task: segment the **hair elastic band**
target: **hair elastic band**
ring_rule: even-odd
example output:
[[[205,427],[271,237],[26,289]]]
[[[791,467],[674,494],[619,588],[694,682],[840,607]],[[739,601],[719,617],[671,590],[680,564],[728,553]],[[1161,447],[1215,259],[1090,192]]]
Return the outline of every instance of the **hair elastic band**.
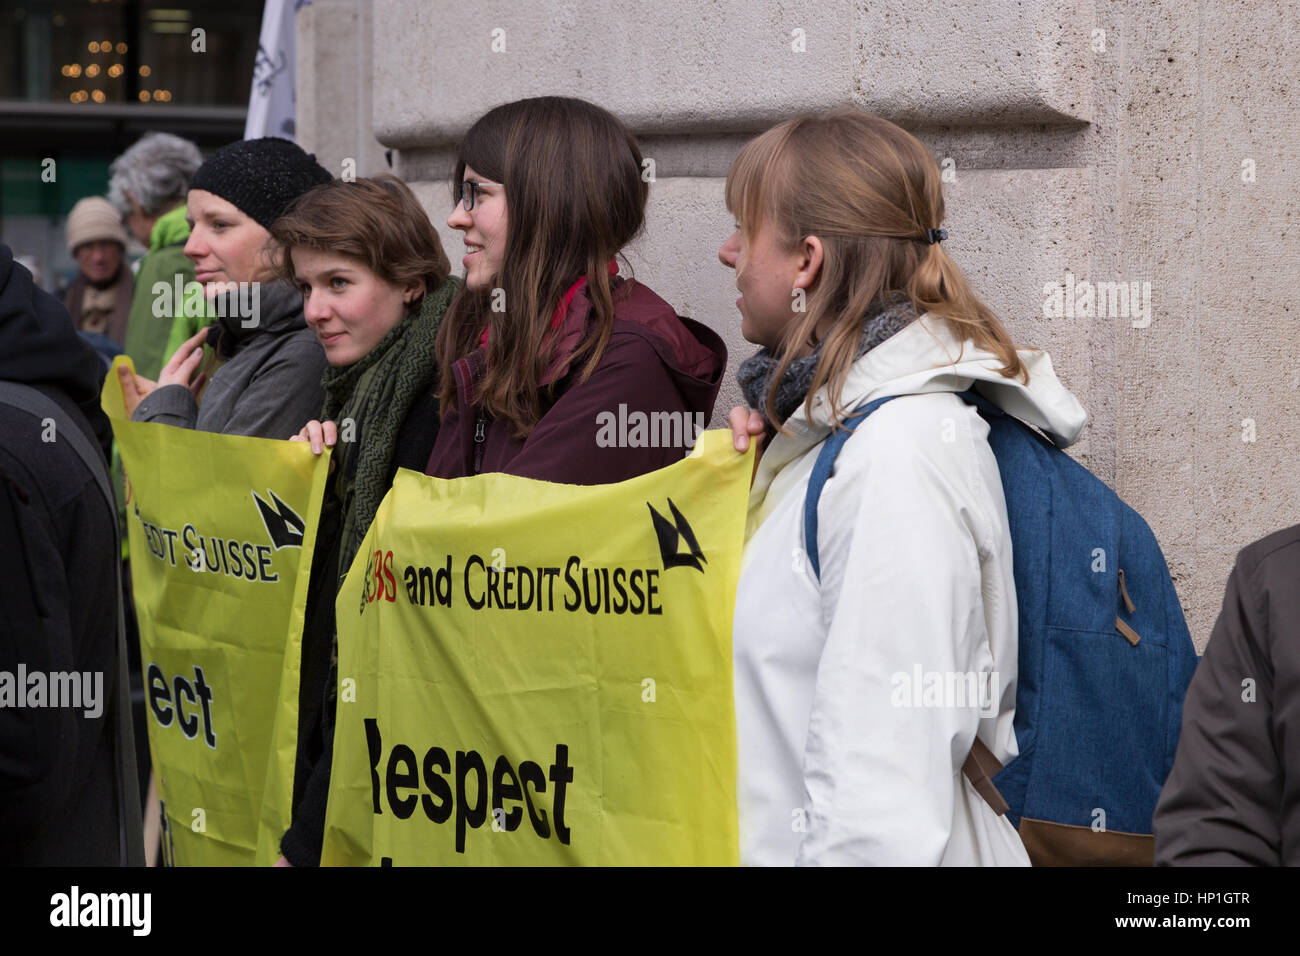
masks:
[[[926,240],[928,244],[933,244],[939,242],[948,238],[947,230],[941,229],[928,229]]]

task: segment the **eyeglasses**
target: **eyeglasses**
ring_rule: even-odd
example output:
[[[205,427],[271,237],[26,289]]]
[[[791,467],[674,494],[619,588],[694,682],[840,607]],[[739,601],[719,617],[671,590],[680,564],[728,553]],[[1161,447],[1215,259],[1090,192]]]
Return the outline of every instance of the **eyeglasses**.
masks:
[[[493,182],[464,180],[460,182],[457,192],[457,202],[464,204],[465,211],[471,211],[475,205],[476,196],[480,188],[486,186],[501,186],[502,184]]]

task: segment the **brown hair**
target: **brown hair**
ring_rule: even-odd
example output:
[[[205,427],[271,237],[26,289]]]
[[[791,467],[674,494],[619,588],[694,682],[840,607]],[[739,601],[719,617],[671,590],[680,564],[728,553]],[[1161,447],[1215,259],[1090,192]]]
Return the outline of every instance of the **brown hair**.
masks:
[[[1003,376],[1029,379],[1011,338],[997,317],[974,293],[958,267],[938,242],[927,244],[927,230],[939,227],[945,217],[940,172],[932,156],[916,138],[889,121],[847,107],[816,115],[799,116],[779,124],[748,143],[733,162],[726,183],[726,200],[748,242],[765,221],[774,228],[777,241],[791,251],[808,235],[822,240],[824,261],[806,299],[806,311],[787,324],[776,354],[779,360],[764,406],[769,421],[776,422],[775,395],[782,377],[802,346],[815,344],[817,327],[828,328],[804,407],[811,416],[814,393],[829,385],[833,419],[841,422],[844,412],[838,403],[867,320],[878,305],[893,295],[906,295],[919,315],[930,311],[946,319],[958,334],[999,357]]]
[[[401,288],[418,281],[426,294],[439,286],[450,274],[450,264],[429,217],[407,185],[393,175],[385,174],[372,178],[361,178],[354,181],[335,180],[316,186],[295,200],[269,230],[276,248],[276,272],[279,277],[297,282],[290,251],[296,247],[338,254],[361,263],[383,281]],[[417,307],[423,293],[414,300]]]
[[[612,331],[615,290],[606,266],[642,230],[649,187],[642,177],[642,154],[636,141],[622,123],[608,111],[581,99],[541,96],[496,106],[472,125],[461,143],[451,185],[456,196],[466,167],[503,186],[507,202],[507,233],[501,270],[492,282],[504,295],[504,312],[492,309],[494,291],[462,288],[449,307],[439,332],[437,348],[442,413],[454,408],[457,400],[452,365],[475,348],[485,327],[489,330],[485,370],[476,399],[488,414],[512,421],[520,437],[526,436],[542,416],[544,394],[540,380],[551,358],[550,320],[566,289],[584,275],[594,308],[595,331],[580,344],[571,361],[583,381],[596,369]]]

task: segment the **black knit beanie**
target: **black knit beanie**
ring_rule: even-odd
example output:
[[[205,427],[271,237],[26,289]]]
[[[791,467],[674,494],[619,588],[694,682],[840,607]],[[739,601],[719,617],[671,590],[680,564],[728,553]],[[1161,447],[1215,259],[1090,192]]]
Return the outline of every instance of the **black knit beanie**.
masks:
[[[200,166],[190,183],[190,188],[208,191],[232,204],[267,229],[287,208],[292,201],[315,186],[331,181],[332,175],[317,163],[314,156],[289,140],[274,137],[233,142],[218,150]]]

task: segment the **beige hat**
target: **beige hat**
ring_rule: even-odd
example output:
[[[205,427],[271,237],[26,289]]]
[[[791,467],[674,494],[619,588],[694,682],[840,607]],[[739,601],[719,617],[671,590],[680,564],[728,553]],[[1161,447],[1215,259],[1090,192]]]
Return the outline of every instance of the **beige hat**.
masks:
[[[101,197],[91,196],[82,199],[76,203],[68,215],[65,227],[67,247],[70,254],[74,254],[78,246],[91,241],[100,240],[116,241],[125,248],[127,244],[127,237],[119,214],[109,201]]]

